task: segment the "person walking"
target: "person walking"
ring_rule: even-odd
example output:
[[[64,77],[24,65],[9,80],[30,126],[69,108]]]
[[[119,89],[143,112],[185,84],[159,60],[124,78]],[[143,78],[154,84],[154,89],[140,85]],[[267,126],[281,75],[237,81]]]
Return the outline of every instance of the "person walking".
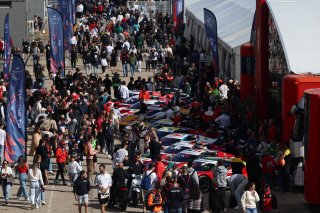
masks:
[[[61,178],[63,182],[63,185],[67,185],[67,183],[65,181],[64,174],[65,166],[67,159],[67,151],[66,153],[67,142],[65,141],[61,141],[58,148],[57,147],[56,154],[56,161],[58,165],[58,170],[56,174],[56,176],[54,182],[56,184],[58,184],[58,178],[61,174]]]
[[[71,57],[71,66],[74,70],[76,68],[76,64],[78,59],[77,60],[78,54],[76,46],[72,46],[71,49],[71,55],[70,53]]]
[[[147,203],[150,210],[151,210],[150,213],[161,213],[162,211],[162,202],[163,204],[162,197],[160,191],[160,184],[158,183],[156,183],[154,189],[152,189],[148,197],[148,201]]]
[[[90,192],[90,181],[88,181],[87,177],[87,173],[83,170],[82,170],[79,177],[75,182],[73,187],[73,191],[75,198],[78,202],[78,212],[81,213],[82,211],[82,206],[84,206],[85,212],[86,213],[88,213],[89,196]]]
[[[1,172],[0,173],[1,179],[1,183],[4,200],[5,200],[4,205],[7,205],[9,200],[12,186],[12,184],[14,180],[13,172],[11,168],[8,164],[9,164],[7,160],[4,160],[2,164]]]
[[[18,199],[24,198],[25,200],[29,200],[29,195],[27,191],[27,180],[28,178],[27,173],[29,169],[26,158],[24,156],[20,156],[18,159],[18,163],[16,167],[16,171],[18,171],[19,175],[20,186],[18,190],[17,195]]]
[[[248,184],[247,189],[243,194],[241,197],[241,202],[243,210],[243,213],[255,213],[259,212],[257,210],[256,203],[260,201],[259,195],[258,194],[255,190],[255,184],[251,182],[251,183]]]
[[[93,181],[92,176],[94,172],[94,156],[96,155],[96,151],[94,150],[93,145],[92,143],[94,139],[93,136],[88,136],[88,138],[90,138],[85,146],[85,152],[87,164],[87,172],[88,180],[92,183]]]
[[[122,61],[122,65],[123,77],[127,77],[128,75],[128,65],[127,67],[129,56],[126,49],[124,48],[122,52],[121,51],[120,60]]]
[[[101,164],[99,167],[100,173],[96,176],[95,180],[95,184],[98,189],[98,198],[100,205],[101,213],[105,213],[106,211],[106,205],[108,202],[110,195],[110,189],[112,185],[112,179],[109,173],[107,172],[104,164]]]
[[[131,53],[129,55],[128,62],[129,60],[130,68],[131,76],[134,76],[135,70],[137,63],[137,58],[133,51],[131,51]]]
[[[44,186],[44,182],[43,182],[41,170],[39,169],[39,165],[36,161],[29,170],[28,175],[29,184],[30,188],[30,195],[31,205],[31,209],[37,208],[41,205],[40,202],[40,194],[42,189],[40,189]]]

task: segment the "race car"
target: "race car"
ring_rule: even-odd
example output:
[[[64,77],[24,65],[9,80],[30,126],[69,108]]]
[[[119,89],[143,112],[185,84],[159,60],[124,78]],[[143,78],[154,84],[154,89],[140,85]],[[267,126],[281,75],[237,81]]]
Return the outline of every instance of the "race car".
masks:
[[[181,168],[181,167],[189,162],[193,162],[194,160],[198,158],[203,151],[201,150],[186,150],[177,154],[171,158],[169,159],[171,160],[167,162],[170,163],[174,164],[176,168]]]
[[[166,136],[171,135],[174,133],[188,133],[192,130],[189,128],[176,127],[170,126],[165,126],[160,128],[156,131],[156,132],[159,139],[161,139]]]
[[[219,160],[223,162],[227,170],[227,181],[232,175],[231,164],[231,160],[229,159],[216,157],[216,158],[207,159],[201,158],[199,156],[199,158],[193,161],[193,167],[196,172],[197,172],[199,179],[199,185],[200,189],[204,192],[208,192],[209,189],[211,184],[214,177],[214,168]]]
[[[161,138],[161,142],[163,147],[166,147],[174,144],[180,142],[194,142],[197,140],[199,144],[205,145],[208,144],[216,143],[218,141],[217,137],[216,139],[208,138],[200,135],[181,133],[172,133],[174,134],[169,134]],[[196,138],[198,139],[195,139]]]
[[[194,146],[195,145],[183,142],[181,142],[176,144],[175,144],[168,147],[161,152],[161,159],[164,161],[170,160],[170,158],[171,158],[177,154],[183,151],[188,150],[192,150]]]
[[[208,150],[204,152],[198,157],[201,158],[209,159],[209,160],[213,158],[221,158],[226,159],[224,158],[230,159],[236,157],[232,154],[228,153],[217,150]]]

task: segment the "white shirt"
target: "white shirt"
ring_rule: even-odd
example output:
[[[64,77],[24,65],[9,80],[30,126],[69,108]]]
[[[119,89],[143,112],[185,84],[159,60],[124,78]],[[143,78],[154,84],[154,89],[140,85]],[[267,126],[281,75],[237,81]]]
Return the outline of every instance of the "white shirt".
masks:
[[[76,9],[76,12],[81,12],[81,14],[84,10],[84,8],[82,4],[79,4]]]
[[[256,203],[260,201],[259,196],[257,192],[256,191],[250,192],[252,191],[245,191],[241,197],[241,204],[244,211],[247,208],[256,208]]]
[[[113,166],[114,166],[115,168],[118,163],[122,163],[123,162],[125,157],[128,156],[128,151],[125,149],[121,148],[115,153]]]
[[[115,49],[110,45],[106,47],[108,55],[109,54],[111,54],[113,49]]]
[[[70,162],[68,165],[67,170],[69,174],[76,174],[81,173],[79,172],[83,169],[82,168],[77,161],[72,161],[74,162]]]
[[[221,128],[229,127],[231,125],[230,120],[230,116],[226,115],[227,114],[223,114],[221,115],[217,118],[216,119],[215,121],[219,126]]]
[[[100,173],[96,176],[95,181],[96,186],[106,188],[108,188],[106,192],[109,193],[111,185],[112,185],[112,179],[109,173],[105,172],[107,173]],[[101,190],[98,190],[98,193],[102,193]]]
[[[121,98],[125,100],[129,98],[129,91],[127,86],[123,85],[121,85],[119,89],[120,94]]]
[[[43,186],[44,184],[42,177],[41,170],[39,169],[38,168],[35,175],[32,168],[30,168],[28,174],[29,183],[30,182],[35,182],[40,181],[40,182]]]
[[[6,169],[2,168],[1,170],[1,174],[5,174],[4,173],[13,175],[13,173],[12,168],[7,165]],[[6,176],[1,176],[2,179],[6,179]]]
[[[130,48],[130,43],[127,41],[126,40],[123,44],[123,48],[126,48],[128,51]]]
[[[77,40],[75,36],[74,36],[70,39],[70,43],[73,45],[77,45]]]
[[[6,131],[2,129],[0,129],[0,145],[3,146],[4,146],[4,145],[6,138]]]
[[[221,94],[222,98],[228,99],[227,98],[229,97],[227,96],[228,94],[229,89],[227,85],[223,84],[219,87],[219,90]]]

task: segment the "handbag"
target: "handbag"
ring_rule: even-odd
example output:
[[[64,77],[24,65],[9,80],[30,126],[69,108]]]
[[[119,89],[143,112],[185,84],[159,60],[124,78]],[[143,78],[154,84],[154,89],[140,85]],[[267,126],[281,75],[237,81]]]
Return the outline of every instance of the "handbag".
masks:
[[[6,178],[7,182],[8,183],[9,183],[13,184],[15,181],[14,177],[13,176],[9,176]]]

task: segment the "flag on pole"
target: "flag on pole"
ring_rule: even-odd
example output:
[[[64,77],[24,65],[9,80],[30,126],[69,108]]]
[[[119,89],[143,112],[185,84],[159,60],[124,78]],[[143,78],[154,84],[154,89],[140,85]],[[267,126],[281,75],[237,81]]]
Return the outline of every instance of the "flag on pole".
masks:
[[[174,4],[173,7],[174,11],[173,13],[174,23],[177,31],[183,31],[184,29],[183,19],[184,17],[184,0],[174,0]]]
[[[9,19],[9,14],[7,14],[5,18],[4,27],[4,66],[4,77],[7,81],[9,75],[10,63],[11,53],[10,36]]]
[[[64,50],[68,50],[68,52],[71,48],[70,42],[72,35],[72,20],[71,1],[67,0],[58,0],[59,10],[62,16],[63,21],[63,25],[64,43]]]
[[[48,8],[48,20],[49,24],[50,46],[50,71],[55,74],[58,72],[59,68],[63,69],[62,70],[62,73],[59,74],[64,77],[65,65],[65,57],[64,52],[63,37],[64,39],[63,32],[63,20],[61,15],[59,11],[53,8],[49,7]]]
[[[207,37],[208,37],[211,48],[212,54],[212,62],[214,67],[217,72],[219,71],[219,65],[218,46],[217,25],[217,21],[215,15],[209,10],[205,8],[204,9],[204,21],[206,33]]]
[[[7,106],[6,119],[6,131],[5,154],[5,158],[9,163],[16,162],[21,155],[25,156],[26,152],[26,99],[25,76],[25,65],[22,58],[18,55],[14,54],[13,59],[9,81],[8,102]]]

